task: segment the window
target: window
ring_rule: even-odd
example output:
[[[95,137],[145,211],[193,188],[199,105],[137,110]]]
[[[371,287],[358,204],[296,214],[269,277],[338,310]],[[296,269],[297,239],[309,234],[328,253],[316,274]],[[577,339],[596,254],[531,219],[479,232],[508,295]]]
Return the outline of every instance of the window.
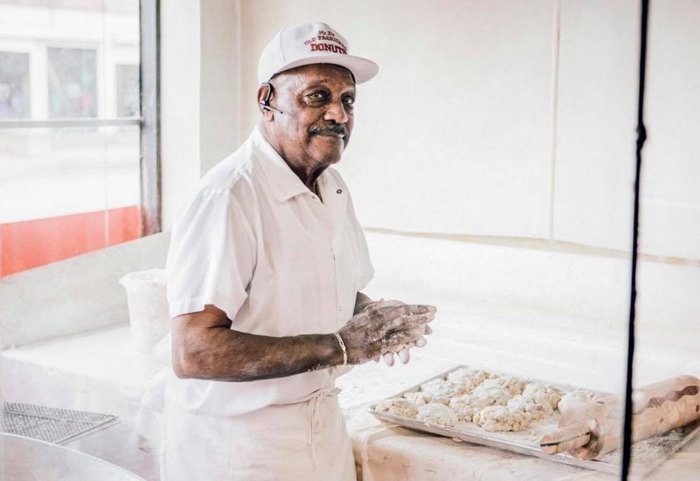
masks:
[[[142,112],[140,101],[144,92],[149,99],[157,98],[157,21],[154,2],[141,3],[137,0],[5,0],[0,3],[0,107],[0,277],[137,238],[160,230],[156,115],[157,101]],[[149,65],[141,65],[141,55],[145,52]]]
[[[0,119],[21,119],[28,118],[30,113],[29,72],[29,55],[26,53],[0,51]]]
[[[139,69],[138,65],[116,65],[116,109],[118,117],[131,117],[138,116],[140,112],[139,85]]]
[[[93,118],[97,116],[97,76],[96,53],[95,49],[52,48],[48,48],[47,55],[49,99],[49,117],[54,118],[65,118],[86,117]]]

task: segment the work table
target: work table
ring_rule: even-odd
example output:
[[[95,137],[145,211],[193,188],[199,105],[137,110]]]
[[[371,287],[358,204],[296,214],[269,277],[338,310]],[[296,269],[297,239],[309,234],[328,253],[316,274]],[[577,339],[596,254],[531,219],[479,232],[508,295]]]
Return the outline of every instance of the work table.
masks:
[[[151,481],[157,481],[158,438],[157,428],[162,407],[162,391],[159,387],[159,373],[162,367],[146,355],[135,353],[131,348],[127,326],[118,326],[18,349],[3,351],[0,359],[4,373],[4,392],[8,399],[22,396],[24,402],[63,407],[112,413],[120,416],[121,424],[71,442],[68,447],[99,457],[136,473]],[[409,480],[432,481],[506,481],[510,480],[611,481],[617,477],[554,462],[423,433],[381,423],[368,413],[370,403],[393,395],[454,367],[456,363],[438,358],[428,349],[414,350],[410,364],[390,366],[372,362],[357,367],[337,381],[341,391],[339,399],[353,443],[359,475],[363,481],[402,481]],[[645,479],[649,481],[684,480],[694,479],[700,471],[700,438],[696,438]],[[34,393],[34,400],[24,397],[27,392]]]
[[[520,481],[526,480],[573,481],[615,481],[620,477],[556,462],[503,450],[462,442],[381,422],[368,412],[371,401],[394,395],[454,366],[445,362],[416,355],[409,365],[389,367],[373,363],[358,367],[339,381],[346,391],[340,396],[346,415],[346,421],[352,438],[359,478],[363,481]],[[695,436],[690,442],[657,469],[642,479],[646,481],[695,480],[700,469],[700,436]]]

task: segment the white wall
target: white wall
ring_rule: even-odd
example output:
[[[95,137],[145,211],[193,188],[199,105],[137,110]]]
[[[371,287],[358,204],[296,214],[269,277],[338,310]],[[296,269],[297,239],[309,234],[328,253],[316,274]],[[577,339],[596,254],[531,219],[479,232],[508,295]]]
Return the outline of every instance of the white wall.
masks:
[[[204,173],[237,148],[240,142],[238,133],[239,115],[239,74],[240,70],[238,46],[238,36],[240,32],[238,25],[239,14],[237,1],[226,0],[213,2],[201,1],[201,45],[200,58],[201,66],[200,141],[201,169]]]
[[[184,0],[172,0],[167,3],[168,8],[161,4],[160,18],[161,22],[161,44],[160,58],[161,132],[162,218],[164,230],[170,230],[174,218],[183,201],[201,176],[200,153],[200,10],[198,1]]]
[[[364,225],[404,231],[548,239],[610,249],[629,250],[637,99],[639,4],[633,0],[531,0],[524,2],[473,0],[355,2],[262,0],[241,2],[243,119],[244,130],[250,130],[258,114],[254,101],[257,55],[278,28],[313,18],[325,20],[348,37],[352,53],[373,58],[381,65],[378,77],[360,87],[356,115],[356,130],[341,167],[352,187]],[[700,260],[700,243],[691,241],[700,228],[700,191],[692,181],[700,177],[700,158],[694,145],[700,97],[700,36],[694,28],[700,20],[700,5],[691,0],[655,4],[651,18],[647,100],[648,145],[645,154],[643,251],[652,254]],[[682,239],[668,235],[673,230],[689,234]]]
[[[566,354],[577,341],[582,353],[570,356],[568,367],[583,373],[577,380],[600,386],[621,380],[626,339],[637,85],[639,8],[636,0],[448,0],[324,1],[244,0],[231,4],[239,16],[234,47],[240,52],[238,126],[231,135],[243,140],[258,118],[255,102],[257,57],[265,44],[282,27],[308,20],[324,20],[348,37],[352,53],[373,58],[381,65],[378,77],[359,87],[355,133],[340,168],[352,189],[360,221],[367,227],[379,273],[372,290],[435,299],[446,313],[442,335],[438,326],[435,339],[443,354],[457,361],[473,361],[475,351],[486,361],[502,353],[514,369],[551,363],[552,356],[538,339],[553,339],[565,332],[573,344],[562,343],[556,365],[567,364]],[[699,366],[693,363],[692,337],[700,334],[698,296],[700,273],[700,161],[696,142],[700,113],[700,4],[691,0],[677,0],[652,4],[646,111],[649,138],[644,157],[639,313],[640,363],[648,378]],[[494,335],[473,343],[474,325]],[[531,328],[530,341],[507,337]],[[493,342],[510,346],[505,352]],[[672,353],[667,346],[681,346]]]
[[[199,0],[170,0],[161,4],[161,143],[163,222],[164,231],[170,230],[175,217],[200,177],[220,160],[234,150],[239,143],[239,63],[238,51],[239,17],[237,0],[203,1]]]
[[[635,153],[638,62],[639,10],[637,1],[617,1],[595,0],[588,2],[564,0],[561,5],[561,31],[557,94],[558,98],[553,214],[553,235],[555,239],[587,245],[627,250],[631,244],[631,226]]]
[[[673,0],[653,3],[650,26],[651,38],[648,61],[649,74],[647,84],[646,122],[649,138],[645,153],[644,180],[643,231],[642,244],[645,251],[655,254],[700,260],[700,149],[697,144],[700,137],[700,13],[700,2],[692,0]]]
[[[129,272],[163,267],[169,242],[169,234],[160,233],[24,271],[0,279],[0,350],[27,345],[124,323],[129,319],[126,300],[126,292],[118,281]]]
[[[315,18],[323,19],[343,33],[350,42],[351,52],[377,60],[381,68],[377,78],[359,88],[356,112],[356,130],[341,167],[354,189],[356,203],[365,225],[419,232],[478,232],[491,235],[545,237],[548,231],[551,118],[552,20],[552,1],[502,2],[414,2],[396,1],[374,2],[294,2],[294,7],[282,1],[243,2],[244,50],[248,56],[245,72],[254,72],[255,60],[262,46],[280,26]],[[254,91],[255,79],[249,74],[244,79],[245,91]],[[255,116],[254,104],[247,103],[247,119]],[[482,199],[500,199],[485,210]]]

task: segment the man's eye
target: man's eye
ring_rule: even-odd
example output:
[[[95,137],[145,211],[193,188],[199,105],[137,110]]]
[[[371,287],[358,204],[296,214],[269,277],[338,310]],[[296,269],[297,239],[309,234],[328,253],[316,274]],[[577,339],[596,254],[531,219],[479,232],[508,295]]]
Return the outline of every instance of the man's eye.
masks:
[[[353,106],[355,102],[355,99],[352,97],[347,96],[349,97],[344,97],[343,100],[344,104],[348,106]]]
[[[313,92],[309,94],[308,93],[307,98],[313,102],[317,102],[325,100],[327,98],[327,94],[324,92]]]

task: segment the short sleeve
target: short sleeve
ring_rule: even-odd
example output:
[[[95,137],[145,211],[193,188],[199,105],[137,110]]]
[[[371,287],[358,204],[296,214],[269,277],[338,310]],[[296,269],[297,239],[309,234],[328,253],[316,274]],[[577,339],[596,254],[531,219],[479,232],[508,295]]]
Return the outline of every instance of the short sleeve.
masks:
[[[203,311],[206,304],[214,305],[225,312],[228,318],[233,321],[238,311],[248,297],[246,289],[252,277],[255,261],[255,239],[250,220],[231,191],[204,189],[198,192],[181,214],[173,230],[167,263],[168,281],[167,291],[171,318],[187,313]]]
[[[348,224],[350,228],[350,236],[352,240],[355,253],[357,274],[357,291],[364,289],[372,279],[375,271],[372,264],[366,239],[362,228],[355,213],[351,196],[348,203]]]

